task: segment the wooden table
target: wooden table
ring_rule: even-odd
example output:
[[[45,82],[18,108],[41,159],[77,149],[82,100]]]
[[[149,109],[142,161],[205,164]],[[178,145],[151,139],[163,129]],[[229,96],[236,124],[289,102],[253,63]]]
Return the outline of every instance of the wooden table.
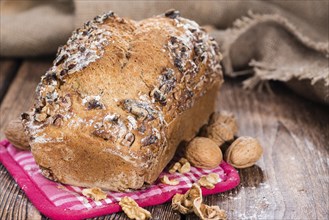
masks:
[[[227,211],[229,219],[329,219],[329,107],[311,102],[294,94],[281,84],[272,84],[274,95],[266,93],[248,92],[242,89],[238,80],[227,80],[221,92],[219,109],[233,112],[238,117],[239,131],[238,136],[247,135],[257,137],[265,149],[263,157],[254,167],[240,170],[241,184],[230,192],[205,197],[205,203],[213,205],[218,205]],[[51,58],[46,59],[24,60],[14,60],[2,59],[0,72],[1,126],[0,139],[4,138],[3,129],[9,121],[18,117],[21,112],[29,109],[33,100],[35,88],[41,76],[51,64]],[[0,163],[0,219],[45,219],[28,200],[24,193],[18,186],[2,165]],[[147,208],[152,214],[154,219],[197,219],[195,215],[183,216],[172,211],[169,203]],[[96,219],[127,219],[123,213],[118,213]]]

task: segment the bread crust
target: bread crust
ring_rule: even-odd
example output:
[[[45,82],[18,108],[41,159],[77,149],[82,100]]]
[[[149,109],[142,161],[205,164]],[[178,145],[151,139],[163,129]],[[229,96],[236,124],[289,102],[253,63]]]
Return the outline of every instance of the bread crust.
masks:
[[[77,29],[65,45],[59,49],[53,65],[42,78],[36,90],[37,96],[35,107],[30,112],[22,114],[23,123],[28,134],[33,155],[46,177],[63,183],[88,187],[97,187],[117,191],[141,188],[144,184],[154,182],[162,170],[173,157],[179,142],[193,138],[200,127],[207,122],[209,115],[213,112],[216,93],[223,80],[219,62],[220,56],[217,43],[194,22],[180,17],[178,11],[170,11],[162,15],[140,21],[135,21],[121,18],[111,12],[98,16],[93,20],[86,23],[83,28]]]

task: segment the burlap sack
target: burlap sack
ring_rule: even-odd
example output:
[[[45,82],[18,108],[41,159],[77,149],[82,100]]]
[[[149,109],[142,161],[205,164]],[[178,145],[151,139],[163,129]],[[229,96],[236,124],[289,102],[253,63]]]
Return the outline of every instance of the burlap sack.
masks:
[[[246,88],[251,88],[264,86],[268,80],[278,80],[284,82],[297,92],[314,100],[329,104],[329,71],[328,27],[329,19],[328,15],[329,1],[323,1],[82,1],[59,0],[55,1],[34,1],[26,6],[16,6],[13,1],[8,8],[8,1],[1,2],[1,21],[1,43],[0,52],[2,56],[26,56],[46,54],[53,54],[58,46],[64,43],[74,27],[81,26],[83,22],[102,12],[110,10],[115,11],[117,14],[135,19],[141,19],[162,13],[170,8],[175,8],[181,11],[181,15],[195,20],[202,25],[213,25],[216,29],[211,32],[221,45],[224,55],[223,63],[225,70],[225,74],[232,77],[243,74],[251,74],[249,78],[243,83]],[[250,10],[255,14],[247,14]]]
[[[276,80],[285,82],[291,88],[298,93],[304,96],[314,100],[329,104],[329,52],[328,43],[314,41],[307,37],[286,19],[278,15],[256,15],[250,14],[250,17],[244,17],[234,22],[234,27],[224,31],[213,31],[212,34],[221,43],[223,51],[223,59],[222,63],[225,69],[225,74],[232,77],[252,74],[252,76],[243,82],[245,88],[252,89],[258,86],[259,90],[269,80]],[[253,71],[247,71],[251,66]]]
[[[74,6],[71,0],[60,1],[46,0],[27,0],[21,1],[5,0],[0,2],[0,13],[1,17],[0,22],[0,55],[8,57],[24,57],[46,55],[53,55],[57,50],[58,46],[65,43],[74,28]]]

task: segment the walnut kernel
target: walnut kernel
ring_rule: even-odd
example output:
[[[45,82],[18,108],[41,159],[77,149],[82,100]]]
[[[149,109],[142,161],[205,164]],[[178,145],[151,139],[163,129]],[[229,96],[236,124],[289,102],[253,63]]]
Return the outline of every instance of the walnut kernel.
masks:
[[[169,173],[173,174],[174,173],[179,169],[181,168],[181,164],[178,162],[177,162],[170,168]]]
[[[218,184],[216,183],[220,182],[220,178],[218,174],[214,173],[211,173],[206,176],[207,181],[208,181],[213,184]]]
[[[206,187],[208,189],[213,189],[217,183],[218,183],[220,179],[218,175],[219,174],[212,173],[205,176],[203,176],[198,180],[198,184],[200,184],[200,186]]]
[[[176,172],[177,170],[180,173],[186,173],[190,171],[191,166],[189,162],[186,158],[182,158],[177,162],[169,169],[169,173],[171,173],[171,174]]]
[[[93,188],[91,188],[83,189],[82,192],[83,195],[92,199],[96,201],[99,201],[107,198],[107,194],[99,188],[95,187]]]
[[[219,146],[228,141],[234,140],[234,136],[238,129],[235,117],[231,114],[224,112],[220,113],[214,113],[211,118],[208,126],[206,132],[206,136],[211,139]]]
[[[181,167],[181,168],[178,169],[179,173],[185,173],[190,172],[191,166],[189,162],[184,163]]]
[[[179,161],[179,163],[184,164],[188,162],[189,162],[186,158],[182,157]]]
[[[35,114],[35,120],[39,122],[42,122],[46,120],[47,116],[47,114],[45,113],[38,113],[40,114]]]
[[[132,198],[126,196],[120,200],[119,204],[124,212],[128,217],[130,219],[143,220],[150,219],[151,217],[151,213],[147,210],[140,207],[139,206]]]

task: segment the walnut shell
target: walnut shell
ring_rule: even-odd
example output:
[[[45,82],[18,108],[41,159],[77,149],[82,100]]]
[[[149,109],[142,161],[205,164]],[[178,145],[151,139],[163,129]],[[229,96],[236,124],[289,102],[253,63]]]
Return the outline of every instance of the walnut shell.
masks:
[[[211,139],[219,146],[220,146],[226,142],[234,139],[234,135],[236,134],[238,129],[235,117],[231,114],[224,112],[220,112],[222,113],[214,113],[211,118],[209,122],[209,124],[206,130],[206,136]]]
[[[181,214],[185,214],[192,213],[193,211],[193,203],[195,199],[199,199],[200,202],[202,202],[202,191],[199,185],[197,184],[193,184],[189,190],[183,195],[181,194],[177,194],[173,197],[172,202],[172,209],[175,210],[179,211]]]
[[[226,162],[237,168],[245,168],[250,167],[256,163],[259,159],[261,156],[263,152],[263,150],[260,144],[257,139],[250,137],[240,137],[234,141],[227,150],[225,154],[225,158]]]
[[[221,162],[223,157],[222,153],[220,149],[215,142],[208,138],[202,137],[196,137],[190,142],[186,148],[185,153],[186,159],[194,166],[199,168],[210,169],[216,168]]]
[[[7,139],[16,147],[22,150],[30,150],[29,141],[28,142],[28,137],[25,133],[22,123],[20,120],[11,120],[8,125],[4,131],[4,133]]]
[[[193,210],[196,215],[202,220],[226,220],[227,218],[227,216],[226,211],[225,211],[221,209],[217,206],[210,206],[203,204],[201,199],[200,198],[196,198],[193,203]]]

